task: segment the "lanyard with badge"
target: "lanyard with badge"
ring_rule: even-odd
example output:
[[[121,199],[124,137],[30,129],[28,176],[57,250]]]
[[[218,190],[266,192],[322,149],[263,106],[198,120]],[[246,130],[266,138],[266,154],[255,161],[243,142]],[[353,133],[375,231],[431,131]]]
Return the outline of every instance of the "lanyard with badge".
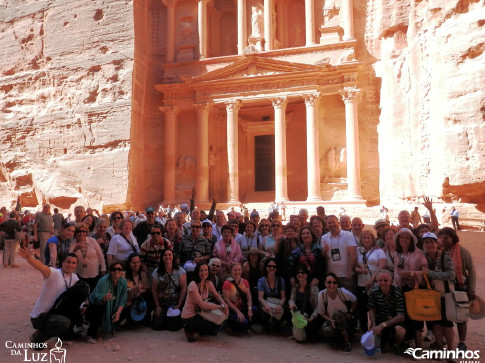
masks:
[[[340,261],[341,259],[340,251],[339,247],[340,241],[340,235],[339,233],[338,239],[338,243],[337,248],[333,248],[333,236],[330,235],[331,248],[331,252],[332,260],[335,261]]]

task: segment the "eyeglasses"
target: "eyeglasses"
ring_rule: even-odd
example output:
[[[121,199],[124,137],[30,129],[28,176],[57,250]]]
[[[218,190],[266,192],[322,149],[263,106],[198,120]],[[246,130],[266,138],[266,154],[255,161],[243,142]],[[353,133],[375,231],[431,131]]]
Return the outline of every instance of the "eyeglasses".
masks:
[[[277,228],[282,226],[278,224],[274,224],[270,227]]]
[[[202,228],[212,228],[212,225],[203,225]]]
[[[152,237],[153,236],[162,234],[160,233],[162,232],[151,232]]]
[[[308,274],[308,273],[304,271],[300,271],[296,273],[298,274],[296,275],[304,275]]]
[[[154,212],[147,212],[147,215],[154,215]]]
[[[270,225],[268,224],[262,224],[259,226],[264,227],[270,227]]]
[[[89,232],[86,230],[76,230],[75,233],[77,234],[82,233],[86,234]]]
[[[338,284],[337,281],[326,281],[326,284],[333,285],[337,285]]]
[[[117,268],[111,268],[110,271],[113,272],[119,271],[120,272],[124,271],[123,268],[119,267]]]
[[[191,225],[191,229],[192,228],[200,229],[202,227],[199,225]]]
[[[276,269],[276,265],[267,265],[267,268]]]
[[[388,279],[379,279],[376,281],[381,282],[390,282],[390,280]]]
[[[120,220],[123,218],[119,217],[114,217],[111,219],[116,220]]]

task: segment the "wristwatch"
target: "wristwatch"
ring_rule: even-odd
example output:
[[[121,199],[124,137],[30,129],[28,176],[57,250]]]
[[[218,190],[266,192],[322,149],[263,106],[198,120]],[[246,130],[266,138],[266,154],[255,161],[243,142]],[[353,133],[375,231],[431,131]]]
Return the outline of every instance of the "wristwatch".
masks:
[[[382,323],[382,324],[385,329],[387,327],[387,323],[385,322]]]
[[[221,308],[224,309],[226,308],[225,304],[221,304]]]

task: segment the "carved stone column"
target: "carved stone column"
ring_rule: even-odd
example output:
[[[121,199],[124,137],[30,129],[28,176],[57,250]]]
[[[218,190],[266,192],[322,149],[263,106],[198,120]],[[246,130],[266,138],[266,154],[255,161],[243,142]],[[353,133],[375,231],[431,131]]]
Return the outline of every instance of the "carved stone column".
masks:
[[[163,4],[167,7],[166,18],[166,63],[174,63],[175,45],[175,10],[176,0],[162,0]]]
[[[246,4],[245,0],[237,0],[237,14],[238,48],[238,54],[243,54],[244,50],[246,46],[247,33],[246,28]]]
[[[357,101],[357,95],[360,90],[354,87],[345,87],[340,93],[345,104],[346,128],[347,167],[348,198],[356,200],[362,200],[361,191],[360,168],[359,139]]]
[[[354,39],[354,35],[353,12],[353,1],[351,0],[342,0],[341,7],[342,19],[343,17],[344,33],[343,40],[352,40]]]
[[[240,204],[239,199],[239,186],[238,163],[238,111],[241,106],[241,101],[237,100],[230,100],[232,101],[225,102],[227,115],[227,148],[228,158],[229,178],[228,191],[229,203]]]
[[[275,135],[274,133],[275,141],[275,202],[281,202],[288,201],[287,182],[287,173],[286,150],[286,126],[285,111],[288,100],[286,97],[276,97],[272,102],[275,113]]]
[[[314,1],[312,0],[305,0],[305,12],[306,34],[306,46],[310,46],[315,44],[315,34],[314,13]]]
[[[209,130],[208,126],[209,106],[208,104],[195,104],[194,106],[197,112],[197,166],[196,189],[196,200],[199,202],[209,202]]]
[[[273,48],[273,40],[272,33],[273,35],[272,25],[272,21],[273,1],[271,0],[264,0],[264,35],[265,45],[264,47],[265,51],[272,50]]]
[[[198,0],[198,26],[199,46],[199,50],[200,58],[207,58],[207,11],[206,0]]]
[[[317,201],[321,200],[320,181],[319,142],[319,136],[318,121],[315,108],[318,106],[318,101],[320,96],[319,92],[314,94],[304,95],[306,110],[306,121],[307,143],[307,174],[308,194],[307,201]]]
[[[164,107],[165,115],[165,129],[164,152],[165,156],[164,179],[164,204],[173,204],[175,201],[175,187],[176,157],[176,144],[177,146],[176,137],[177,134],[176,129],[176,119],[178,112],[177,107]]]

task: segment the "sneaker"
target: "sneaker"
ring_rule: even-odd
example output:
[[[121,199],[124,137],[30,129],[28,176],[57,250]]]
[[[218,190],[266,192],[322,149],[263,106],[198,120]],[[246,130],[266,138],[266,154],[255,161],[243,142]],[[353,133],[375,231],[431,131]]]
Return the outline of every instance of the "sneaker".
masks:
[[[467,351],[467,346],[465,342],[459,342],[458,345],[457,349],[463,351]]]
[[[84,329],[82,325],[75,325],[73,328],[73,332],[76,333],[81,333],[85,330]]]
[[[344,343],[344,345],[342,349],[342,352],[347,355],[347,354],[351,354],[352,350],[352,347],[350,343]]]
[[[430,342],[434,340],[434,335],[432,331],[430,330],[429,329],[423,339],[424,341],[428,341]]]

